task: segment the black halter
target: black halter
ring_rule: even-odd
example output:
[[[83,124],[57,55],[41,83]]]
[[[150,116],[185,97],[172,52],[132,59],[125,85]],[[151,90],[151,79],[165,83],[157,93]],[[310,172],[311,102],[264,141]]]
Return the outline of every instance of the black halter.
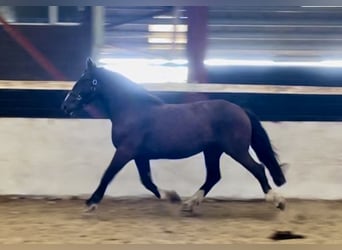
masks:
[[[71,91],[69,94],[70,96],[74,96],[77,101],[82,102],[83,99],[84,101],[84,97],[80,94],[75,94],[75,93]],[[98,80],[94,78],[91,82],[91,91],[94,93],[96,90],[98,82]],[[93,96],[93,95],[94,94],[90,95]]]
[[[96,88],[98,83],[97,79],[94,78],[92,81],[91,88],[92,91],[96,91]]]

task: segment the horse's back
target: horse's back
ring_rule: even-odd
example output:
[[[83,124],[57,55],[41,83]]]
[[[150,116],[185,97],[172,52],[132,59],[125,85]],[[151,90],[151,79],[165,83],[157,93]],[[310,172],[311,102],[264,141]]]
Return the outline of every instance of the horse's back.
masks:
[[[226,100],[220,99],[215,99],[213,100],[203,100],[194,102],[177,104],[164,104],[164,107],[167,109],[183,110],[198,111],[210,112],[218,110],[223,110],[226,112],[243,112],[243,109],[239,106],[238,105]]]
[[[208,116],[208,120],[212,133],[212,137],[216,143],[225,148],[225,151],[232,151],[230,150],[240,144],[243,148],[247,147],[250,139],[252,130],[250,120],[247,114],[244,109],[237,105],[231,102],[224,100],[209,100],[200,102],[197,105],[203,106],[202,105],[206,106],[204,115]]]
[[[194,109],[196,109],[205,113],[204,114],[210,118],[212,122],[219,121],[227,121],[238,123],[240,122],[238,121],[245,122],[249,120],[247,115],[245,111],[239,106],[238,105],[228,101],[220,99],[214,99],[216,100],[211,100],[199,101],[194,103],[194,106],[198,106]]]
[[[145,114],[155,120],[163,121],[167,121],[170,123],[183,123],[185,126],[189,124],[197,124],[198,126],[220,122],[231,122],[235,123],[244,122],[248,121],[249,119],[245,111],[239,106],[231,102],[224,100],[218,99],[213,100],[205,100],[188,103],[176,104],[165,104],[157,106],[149,110],[150,111]]]
[[[159,131],[164,130],[169,130],[169,134],[177,134],[177,136],[182,136],[182,134],[195,135],[193,136],[201,137],[205,140],[213,140],[214,137],[220,136],[221,130],[228,131],[233,129],[242,128],[249,129],[250,125],[248,116],[241,107],[231,102],[223,100],[206,100],[189,103],[179,104],[165,104],[157,107],[148,114],[152,121],[150,124],[152,125],[151,129]]]

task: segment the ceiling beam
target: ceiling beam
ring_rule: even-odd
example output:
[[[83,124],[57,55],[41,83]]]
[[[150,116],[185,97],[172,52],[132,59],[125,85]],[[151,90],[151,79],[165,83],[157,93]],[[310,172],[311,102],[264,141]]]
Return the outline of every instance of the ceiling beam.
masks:
[[[257,0],[259,1],[251,0],[210,0],[212,1],[204,0],[129,0],[131,1],[123,0],[57,0],[32,0],[28,2],[27,0],[0,0],[0,5],[19,6],[30,6],[28,5],[37,6],[84,6],[229,6],[234,7],[265,6],[278,6],[282,7],[287,6],[291,7],[296,6],[341,6],[341,0],[285,0]]]

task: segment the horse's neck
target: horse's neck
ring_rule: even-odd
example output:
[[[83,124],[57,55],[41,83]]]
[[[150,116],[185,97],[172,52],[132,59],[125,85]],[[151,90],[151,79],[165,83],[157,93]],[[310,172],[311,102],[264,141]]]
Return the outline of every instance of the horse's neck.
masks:
[[[146,111],[149,107],[163,104],[162,100],[157,97],[152,95],[148,92],[143,89],[141,89],[133,84],[129,83],[129,85],[121,88],[109,82],[104,89],[103,93],[101,93],[103,104],[106,108],[109,118],[113,121],[122,118],[127,113],[142,112]]]

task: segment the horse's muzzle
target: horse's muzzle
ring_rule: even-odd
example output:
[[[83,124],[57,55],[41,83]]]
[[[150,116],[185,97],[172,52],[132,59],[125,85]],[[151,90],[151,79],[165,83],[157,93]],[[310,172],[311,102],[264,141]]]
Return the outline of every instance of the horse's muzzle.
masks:
[[[61,106],[62,111],[68,115],[72,116],[73,112],[73,110],[70,110],[64,101]]]

